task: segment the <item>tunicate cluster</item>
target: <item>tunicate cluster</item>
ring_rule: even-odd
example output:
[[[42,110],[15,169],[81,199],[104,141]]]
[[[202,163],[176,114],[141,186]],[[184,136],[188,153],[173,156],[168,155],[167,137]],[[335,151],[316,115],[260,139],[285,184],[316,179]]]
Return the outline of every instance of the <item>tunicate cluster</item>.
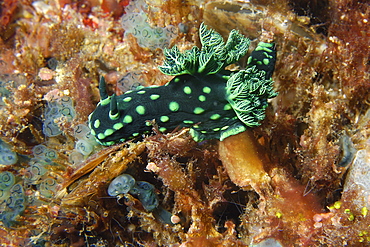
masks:
[[[12,165],[16,163],[18,159],[17,154],[11,150],[10,146],[4,142],[0,140],[0,164],[3,165]]]
[[[80,124],[75,127],[74,132],[74,136],[77,140],[76,144],[75,145],[75,150],[70,154],[69,159],[71,163],[76,164],[80,163],[81,162],[89,155],[94,151],[94,149],[98,144],[96,141],[89,128],[86,124]]]
[[[75,149],[79,152],[85,156],[91,154],[94,148],[97,144],[97,143],[88,126],[84,124],[80,124],[76,126],[75,131],[75,136],[78,140],[75,146]]]
[[[41,144],[36,146],[32,149],[34,157],[29,161],[29,167],[25,171],[24,175],[25,183],[28,185],[36,185],[41,195],[47,198],[51,198],[55,193],[57,182],[56,180],[48,175],[49,168],[58,165],[54,161],[58,156],[56,151],[47,147]]]
[[[145,81],[140,77],[140,73],[136,72],[132,71],[134,72],[128,72],[123,75],[117,83],[117,87],[123,92],[128,92],[126,91],[134,90],[141,86],[145,85]]]
[[[42,180],[38,187],[40,194],[47,198],[51,198],[54,196],[56,189],[56,188],[58,184],[55,178],[49,177],[43,180]]]
[[[16,183],[16,178],[12,173],[8,171],[0,172],[0,219],[6,227],[10,227],[16,221],[16,217],[22,213],[25,208],[26,200],[22,184]]]
[[[43,132],[46,136],[50,137],[57,136],[62,133],[62,131],[59,127],[55,120],[62,117],[65,117],[67,121],[70,121],[75,117],[76,113],[74,108],[72,99],[71,98],[67,96],[63,96],[63,97],[49,101],[46,106],[44,113],[44,117],[45,119],[43,127]]]
[[[273,238],[269,238],[265,239],[259,243],[257,244],[251,244],[250,247],[282,247],[281,243],[277,240]]]
[[[47,171],[46,166],[45,168],[46,163],[37,161],[36,159],[32,159],[29,163],[30,166],[26,169],[25,178],[26,181],[30,184],[35,184],[40,180],[42,176],[44,176]]]
[[[154,190],[155,189],[153,185],[147,182],[141,181],[136,181],[131,175],[127,174],[122,174],[114,179],[110,184],[108,188],[108,193],[110,196],[119,197],[124,194],[129,193],[137,196],[141,202],[144,208],[148,211],[152,211],[158,207],[159,203],[158,198]]]
[[[340,167],[346,167],[351,164],[354,159],[355,155],[357,151],[354,147],[353,143],[351,139],[347,134],[343,134],[339,139],[340,153],[341,151],[340,158],[340,159],[337,165]]]
[[[54,150],[49,148],[44,145],[40,144],[41,145],[34,146],[32,150],[34,156],[37,160],[41,160],[47,163],[52,163],[54,159],[56,159],[58,156],[57,152]]]
[[[122,25],[125,30],[124,36],[127,37],[129,33],[136,37],[138,44],[142,47],[147,47],[151,49],[161,48],[162,49],[169,46],[170,40],[177,36],[177,28],[171,25],[169,25],[163,28],[159,27],[151,27],[148,22],[148,18],[146,14],[143,10],[147,8],[146,3],[141,0],[137,1],[130,1],[130,3],[125,9],[126,14],[122,18]]]
[[[108,188],[108,194],[119,199],[125,194],[129,193],[135,196],[139,199],[143,206],[146,211],[152,212],[154,216],[162,222],[166,224],[176,224],[171,220],[173,215],[168,211],[159,205],[159,201],[158,197],[155,192],[155,187],[151,184],[147,182],[143,181],[136,181],[131,175],[127,174],[122,174],[115,178],[110,184]]]
[[[122,174],[114,179],[110,184],[108,188],[108,194],[111,196],[116,197],[122,194],[126,194],[127,193],[133,188],[135,184],[135,180],[131,175],[127,174]]]
[[[5,104],[3,100],[3,98],[9,97],[11,94],[11,88],[16,88],[15,81],[10,78],[6,75],[0,75],[0,107],[5,106]],[[14,78],[12,79],[17,79],[15,78]]]
[[[159,203],[158,198],[155,192],[155,187],[151,184],[147,182],[143,181],[137,181],[134,186],[130,191],[131,194],[136,195],[141,202],[144,207],[147,211],[152,211],[158,207]]]
[[[370,194],[370,153],[367,149],[362,149],[355,154],[355,158],[349,170],[345,180],[343,191],[343,196],[345,197],[350,195],[352,203],[356,206],[359,211],[363,207],[370,208],[370,200],[369,202]],[[370,138],[367,143],[370,144]]]

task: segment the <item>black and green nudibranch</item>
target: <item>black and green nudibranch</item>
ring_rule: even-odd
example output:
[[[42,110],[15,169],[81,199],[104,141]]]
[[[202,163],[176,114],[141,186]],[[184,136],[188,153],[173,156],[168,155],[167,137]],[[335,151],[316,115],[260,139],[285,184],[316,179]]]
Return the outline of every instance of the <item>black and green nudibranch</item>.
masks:
[[[276,55],[275,47],[273,43],[260,42],[249,58],[247,69],[238,71],[231,71],[225,70],[226,66],[236,62],[247,53],[250,41],[236,30],[232,30],[226,43],[220,34],[213,30],[208,29],[203,23],[200,27],[200,40],[203,48],[194,47],[182,54],[176,46],[164,51],[166,61],[159,68],[164,74],[176,76],[164,86],[142,87],[119,96],[113,95],[109,96],[106,91],[104,77],[101,78],[99,86],[101,100],[94,111],[89,117],[89,124],[91,132],[102,145],[109,145],[139,136],[152,130],[151,120],[155,121],[161,131],[173,130],[177,127],[190,127],[190,133],[195,141],[201,141],[205,139],[217,139],[221,140],[244,131],[249,127],[257,126],[265,117],[265,111],[269,99],[277,95],[273,88],[273,82],[271,78],[275,65]]]

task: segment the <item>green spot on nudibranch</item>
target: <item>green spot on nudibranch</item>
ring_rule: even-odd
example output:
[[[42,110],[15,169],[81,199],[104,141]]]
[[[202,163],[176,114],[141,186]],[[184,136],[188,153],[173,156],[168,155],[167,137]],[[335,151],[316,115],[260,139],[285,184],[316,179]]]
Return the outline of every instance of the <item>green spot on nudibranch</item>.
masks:
[[[109,117],[111,120],[115,120],[119,118],[119,112],[115,113],[117,114],[111,115],[111,112],[109,112]]]
[[[174,80],[177,84],[180,80],[181,79],[176,77]]]
[[[170,102],[169,107],[169,109],[173,112],[175,112],[179,110],[179,104],[176,102]]]
[[[125,102],[130,102],[132,99],[132,97],[126,97],[122,100]]]
[[[229,110],[233,109],[232,108],[231,104],[226,104],[224,107],[225,112],[226,111]]]
[[[151,100],[155,100],[161,97],[159,96],[161,95],[156,94],[152,94],[151,96],[150,94],[150,98]]]
[[[204,109],[200,107],[196,107],[193,112],[195,113],[193,114],[202,114],[205,110]]]
[[[265,56],[266,57],[272,59],[273,59],[273,56],[268,54],[267,52],[263,52],[263,53]]]
[[[90,134],[91,132],[91,135],[95,136],[96,134],[95,130],[91,129]]]
[[[145,114],[145,107],[141,105],[140,105],[136,107],[136,111],[138,114],[143,115]]]
[[[113,134],[115,131],[112,129],[107,129],[104,131],[104,135],[107,136],[109,136]]]
[[[194,122],[190,120],[183,120],[183,123],[186,124],[193,124]]]
[[[222,116],[219,114],[214,114],[210,116],[211,121],[212,120],[216,120],[220,118]]]
[[[264,65],[268,65],[270,61],[269,59],[265,58],[262,60]]]
[[[271,52],[269,53],[273,52],[273,50],[269,48],[273,48],[273,44],[272,43],[268,43],[260,42],[256,48],[255,51],[262,51]]]
[[[209,94],[211,92],[211,88],[206,86],[205,88],[204,86],[202,91],[205,93]]]
[[[169,121],[169,117],[167,116],[161,116],[160,119],[161,122],[165,122]]]
[[[123,123],[117,123],[113,125],[113,129],[117,130],[121,129],[124,125]]]
[[[110,97],[107,98],[100,101],[100,104],[103,106],[110,104],[110,100],[111,102]]]
[[[192,93],[192,89],[188,86],[185,86],[183,90],[185,94],[189,94],[188,95]]]
[[[220,131],[222,129],[220,128],[216,128],[212,129],[214,132]]]
[[[164,127],[160,127],[159,130],[159,131],[164,132],[168,129]]]
[[[274,45],[273,43],[260,42],[258,45],[264,47],[272,48]]]
[[[221,133],[220,137],[220,141],[222,141],[226,138],[232,135],[235,135],[242,132],[246,130],[246,127],[242,125],[239,125],[239,126],[231,128],[228,127],[230,126],[227,126],[223,127],[224,131],[222,132]]]
[[[106,137],[103,133],[99,133],[97,136],[98,139],[104,139]]]
[[[122,122],[123,120],[123,123],[129,124],[130,123],[133,121],[132,116],[128,115],[127,115],[123,118]]]
[[[138,91],[137,94],[145,94],[147,92],[144,90],[140,90],[142,91]]]
[[[94,122],[94,128],[99,128],[100,124],[100,120],[98,119],[97,118]]]
[[[198,142],[199,140],[199,139],[195,130],[191,128],[189,131],[190,135],[193,137],[194,141]]]
[[[139,136],[140,133],[136,132],[131,135],[134,137]]]
[[[225,130],[229,128],[229,126],[224,126],[220,129],[223,130]]]
[[[149,127],[150,126],[153,124],[149,121],[147,121],[146,120],[145,125]]]
[[[206,97],[204,95],[200,95],[198,98],[199,101],[204,102],[206,101]]]

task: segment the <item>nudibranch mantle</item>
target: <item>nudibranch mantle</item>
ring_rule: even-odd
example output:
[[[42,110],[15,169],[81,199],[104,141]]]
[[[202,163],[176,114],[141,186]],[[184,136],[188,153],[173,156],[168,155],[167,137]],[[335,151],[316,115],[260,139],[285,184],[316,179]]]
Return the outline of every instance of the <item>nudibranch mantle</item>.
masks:
[[[171,50],[165,50],[166,62],[158,68],[165,74],[176,76],[164,86],[141,87],[118,96],[114,95],[109,96],[106,91],[104,78],[101,77],[99,87],[101,99],[93,113],[89,117],[89,125],[92,133],[101,145],[111,145],[152,131],[151,121],[153,119],[161,131],[173,130],[177,127],[190,127],[190,133],[195,141],[201,141],[205,139],[217,139],[221,140],[244,131],[249,127],[257,126],[264,119],[267,100],[277,95],[272,86],[273,82],[271,76],[274,69],[276,54],[273,43],[260,42],[249,58],[247,69],[238,71],[230,71],[223,69],[228,65],[237,61],[247,52],[249,45],[249,40],[235,30],[232,30],[225,45],[222,36],[215,31],[207,29],[206,25],[202,24],[200,28],[200,38],[202,45],[202,50],[196,47],[182,54],[175,45]]]

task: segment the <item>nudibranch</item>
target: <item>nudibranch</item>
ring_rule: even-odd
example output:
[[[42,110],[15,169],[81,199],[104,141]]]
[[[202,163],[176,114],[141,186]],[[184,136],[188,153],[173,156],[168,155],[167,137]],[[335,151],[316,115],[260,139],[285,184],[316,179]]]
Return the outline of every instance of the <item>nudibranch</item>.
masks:
[[[272,74],[275,66],[276,52],[274,44],[261,42],[257,46],[249,58],[247,68],[239,71],[227,71],[224,67],[236,62],[245,55],[249,47],[250,41],[236,30],[231,31],[228,39],[225,43],[221,35],[214,30],[208,29],[206,25],[200,24],[200,40],[203,48],[194,47],[182,54],[176,46],[165,50],[165,63],[158,68],[165,74],[175,76],[170,82],[163,86],[157,86],[141,87],[118,96],[114,94],[109,96],[106,91],[104,77],[100,79],[99,88],[101,100],[94,111],[89,117],[89,125],[92,133],[100,144],[108,146],[152,131],[151,120],[154,120],[162,132],[175,129],[177,127],[188,127],[194,140],[199,142],[205,139],[217,139],[221,140],[244,131],[249,127],[257,126],[265,117],[265,111],[269,99],[277,95],[273,88]]]

